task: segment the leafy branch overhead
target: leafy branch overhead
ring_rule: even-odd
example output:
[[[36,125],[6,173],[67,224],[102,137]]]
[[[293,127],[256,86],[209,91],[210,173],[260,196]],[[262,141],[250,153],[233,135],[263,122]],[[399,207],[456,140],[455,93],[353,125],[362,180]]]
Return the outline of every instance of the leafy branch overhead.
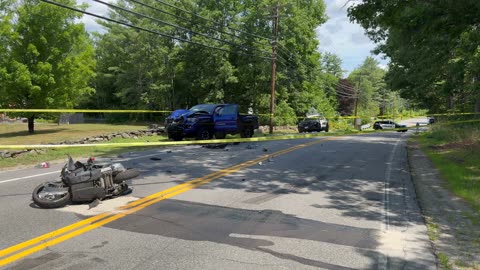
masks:
[[[376,51],[386,55],[392,60],[386,78],[389,85],[392,89],[401,91],[402,95],[438,112],[448,110],[480,112],[480,16],[480,2],[476,0],[455,1],[455,0],[439,1],[372,0],[359,2],[349,8],[349,15],[352,20],[362,24],[370,38],[378,44]]]

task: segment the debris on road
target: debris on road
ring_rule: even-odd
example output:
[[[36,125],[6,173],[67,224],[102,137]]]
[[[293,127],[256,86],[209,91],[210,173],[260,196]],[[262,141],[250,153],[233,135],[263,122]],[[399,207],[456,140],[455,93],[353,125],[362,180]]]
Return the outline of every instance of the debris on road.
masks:
[[[263,148],[262,151],[264,152],[268,152],[268,149],[267,148]]]
[[[35,167],[38,168],[49,168],[50,166],[48,162],[43,162],[41,163],[36,165]]]
[[[218,144],[209,144],[204,146],[205,148],[214,149],[223,149],[229,144],[227,143],[222,143]]]
[[[248,145],[247,145],[246,149],[255,149],[257,146],[258,145],[250,144]]]
[[[171,150],[167,150],[166,153],[172,153],[172,151]]]
[[[261,162],[257,163],[260,165],[263,165],[263,163]]]
[[[151,157],[150,160],[157,161],[163,160],[161,159],[163,158],[156,157]]]
[[[268,158],[268,162],[273,162],[273,156],[269,156]]]
[[[88,210],[89,210],[98,206],[101,202],[98,198],[96,199],[92,202],[89,204],[89,206]]]
[[[167,173],[172,173],[172,171],[170,170],[166,170]]]

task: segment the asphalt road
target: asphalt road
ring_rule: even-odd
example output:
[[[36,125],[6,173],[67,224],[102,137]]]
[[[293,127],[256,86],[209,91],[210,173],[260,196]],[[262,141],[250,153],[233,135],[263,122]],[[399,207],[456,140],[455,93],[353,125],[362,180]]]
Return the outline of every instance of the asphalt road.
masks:
[[[140,168],[142,175],[131,183],[134,189],[131,195],[106,201],[91,209],[86,205],[72,205],[56,210],[39,209],[31,202],[31,193],[35,186],[56,176],[62,164],[55,164],[49,169],[30,168],[0,172],[0,265],[7,262],[5,269],[316,269],[435,269],[435,260],[417,204],[407,162],[405,143],[409,133],[388,132],[364,135],[229,145],[226,149],[210,149],[199,146],[178,147],[125,154],[120,160],[129,166]],[[24,249],[9,253],[7,248],[105,212],[111,213],[115,217],[96,228],[75,227],[73,236],[67,233],[21,245]],[[176,191],[168,195],[158,195],[158,202],[144,205],[135,211],[119,210],[119,206],[167,189]],[[178,185],[197,178],[203,179],[197,187],[177,190]],[[263,161],[248,162],[263,156]]]

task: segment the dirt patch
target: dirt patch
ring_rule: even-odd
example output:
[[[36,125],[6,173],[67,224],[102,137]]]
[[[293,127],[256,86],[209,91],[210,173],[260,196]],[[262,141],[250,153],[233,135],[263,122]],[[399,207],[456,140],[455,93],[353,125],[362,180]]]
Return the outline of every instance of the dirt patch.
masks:
[[[466,140],[466,141],[451,143],[439,145],[429,145],[428,147],[431,149],[438,151],[443,151],[461,149],[480,149],[480,142],[476,141],[474,141]]]
[[[480,214],[462,199],[456,196],[451,192],[445,188],[446,183],[442,178],[440,174],[433,164],[420,149],[417,142],[410,141],[408,149],[409,161],[412,175],[421,209],[429,229],[429,235],[433,245],[438,261],[439,268],[444,269],[480,269]],[[459,147],[459,145],[451,144],[446,147]]]

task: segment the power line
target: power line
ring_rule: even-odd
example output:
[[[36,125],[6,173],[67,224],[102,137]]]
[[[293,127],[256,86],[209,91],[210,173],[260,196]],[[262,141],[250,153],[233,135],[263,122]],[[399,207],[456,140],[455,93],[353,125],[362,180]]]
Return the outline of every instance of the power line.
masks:
[[[161,20],[133,11],[129,10],[125,8],[121,7],[105,2],[101,0],[92,0],[94,1],[102,4],[114,9],[120,10],[128,13],[148,19],[162,24],[182,30],[191,33],[195,34],[214,40],[227,44],[238,47],[242,48],[246,46],[241,45],[215,37],[212,37],[206,34],[197,32],[168,22]],[[269,54],[271,52],[261,50],[253,47],[248,46],[252,49],[263,53],[267,53]]]
[[[359,98],[355,96],[350,96],[342,95],[338,93],[336,93],[336,95],[342,98],[355,99]]]
[[[155,0],[155,1],[160,3],[178,10],[192,15],[194,16],[213,23],[213,24],[223,26],[216,22],[212,20],[199,15],[193,12],[185,10],[176,6],[165,2],[160,0]],[[244,34],[255,37],[267,40],[267,41],[272,42],[272,40],[268,38],[255,34],[250,33],[239,29],[227,26],[224,26],[227,28],[234,31],[237,31]]]
[[[196,42],[187,40],[183,38],[175,37],[171,35],[159,32],[154,30],[148,29],[141,27],[128,23],[113,19],[89,12],[56,2],[48,0],[40,0],[40,1],[71,10],[77,12],[115,23],[122,25],[142,31],[148,32],[154,34],[164,37],[184,42],[207,48],[218,50],[231,53],[260,58],[270,60],[273,58],[251,54],[240,52],[233,51],[225,49]]]
[[[290,54],[288,55],[287,53],[289,60],[291,56],[293,56],[297,58],[298,59],[300,58],[295,54],[297,53],[292,52],[285,47],[287,46],[285,46],[281,43],[279,42],[280,47],[281,47]]]
[[[231,36],[235,38],[241,39],[241,37],[237,35],[223,31],[195,21],[189,19],[172,13],[156,7],[136,0],[126,0],[151,9],[161,13],[166,14],[173,17],[186,22],[199,25],[203,27],[220,33],[223,34]],[[257,44],[260,45],[265,46],[266,44],[261,43],[255,40],[252,40],[252,42]],[[247,46],[249,45],[244,45]]]

